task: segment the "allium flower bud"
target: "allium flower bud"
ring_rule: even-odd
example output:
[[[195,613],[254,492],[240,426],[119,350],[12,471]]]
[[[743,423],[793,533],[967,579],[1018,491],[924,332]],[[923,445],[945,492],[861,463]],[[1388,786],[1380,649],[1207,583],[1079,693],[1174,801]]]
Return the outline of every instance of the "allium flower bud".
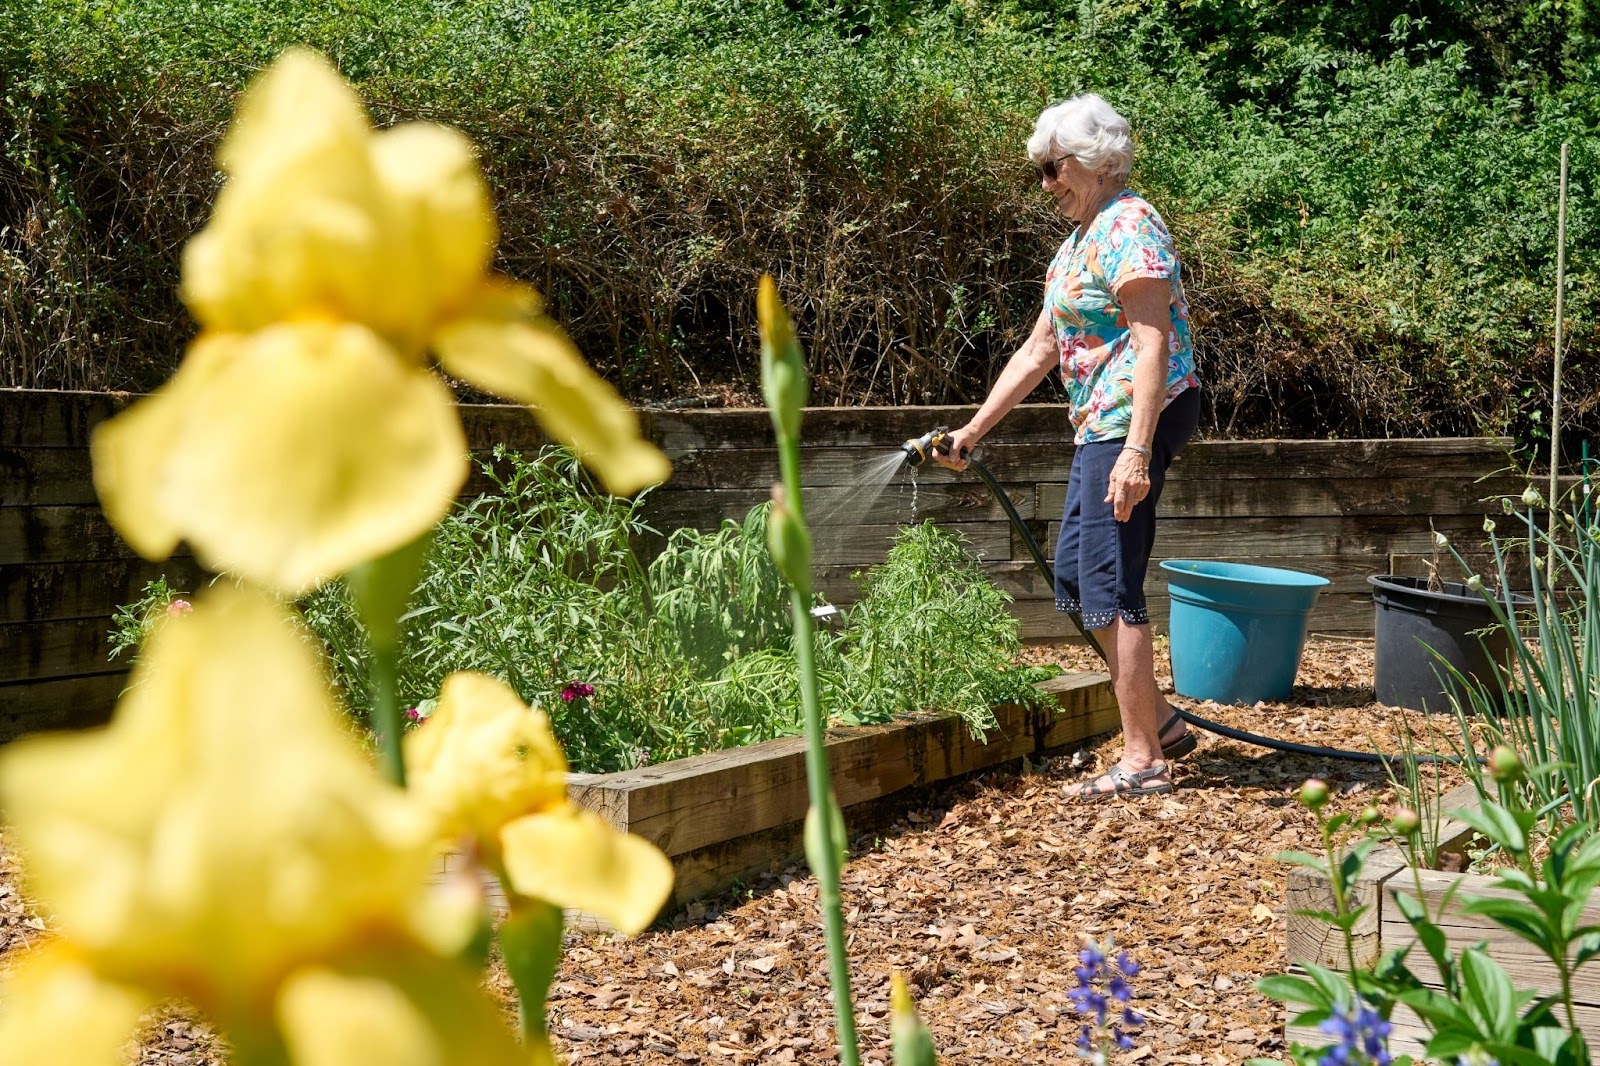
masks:
[[[1513,783],[1521,779],[1524,773],[1524,768],[1518,753],[1507,745],[1497,745],[1489,754],[1487,762],[1491,775],[1497,782],[1505,784]]]
[[[1468,577],[1466,583],[1467,588],[1474,592],[1480,592],[1483,587],[1483,583],[1482,578],[1475,574]]]
[[[1418,812],[1408,807],[1396,807],[1393,811],[1391,817],[1391,824],[1394,832],[1402,836],[1409,837],[1420,832],[1421,822]]]
[[[1537,506],[1542,502],[1542,498],[1536,488],[1530,485],[1523,493],[1521,499],[1523,504],[1530,507]]]
[[[1514,505],[1509,497],[1502,497],[1500,501],[1503,513],[1508,514],[1512,514],[1514,510]]]
[[[1327,784],[1321,780],[1316,778],[1305,781],[1299,792],[1299,799],[1302,804],[1309,809],[1315,811],[1319,809],[1327,803],[1330,794]]]
[[[1494,534],[1496,527],[1496,523],[1490,518],[1485,517],[1483,524],[1483,531],[1487,534]]]
[[[1436,549],[1443,549],[1449,546],[1449,538],[1443,533],[1438,531],[1434,531],[1433,536],[1433,542]]]

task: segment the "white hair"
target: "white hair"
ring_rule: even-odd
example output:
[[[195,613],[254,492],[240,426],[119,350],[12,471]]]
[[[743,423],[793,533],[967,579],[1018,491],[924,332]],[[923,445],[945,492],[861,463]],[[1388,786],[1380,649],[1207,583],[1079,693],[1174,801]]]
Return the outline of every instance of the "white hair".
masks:
[[[1028,156],[1036,165],[1068,153],[1089,170],[1105,174],[1118,182],[1126,181],[1131,168],[1133,147],[1129,123],[1098,94],[1088,93],[1070,98],[1043,111],[1027,144]]]

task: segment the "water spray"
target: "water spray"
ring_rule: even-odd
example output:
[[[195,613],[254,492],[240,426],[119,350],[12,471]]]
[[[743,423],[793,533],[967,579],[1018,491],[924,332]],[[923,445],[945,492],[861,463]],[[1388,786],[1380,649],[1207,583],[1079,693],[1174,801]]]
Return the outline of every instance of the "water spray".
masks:
[[[1224,738],[1287,753],[1371,763],[1387,763],[1401,760],[1398,756],[1306,745],[1258,735],[1209,720],[1169,704],[1168,709],[1189,724]],[[973,450],[963,449],[959,455],[986,484],[1004,511],[1010,523],[1027,547],[1047,586],[1054,590],[1054,570],[1004,490]],[[940,454],[949,454],[949,428],[941,426],[906,441],[900,446],[907,464],[917,467]],[[1079,633],[1109,667],[1108,655],[1076,613],[1065,612]],[[1416,756],[1418,762],[1455,762],[1460,760],[1452,756]]]

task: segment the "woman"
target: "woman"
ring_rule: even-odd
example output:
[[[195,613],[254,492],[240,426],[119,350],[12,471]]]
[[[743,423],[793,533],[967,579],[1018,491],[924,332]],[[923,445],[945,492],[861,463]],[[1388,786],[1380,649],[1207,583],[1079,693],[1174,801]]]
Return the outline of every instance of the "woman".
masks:
[[[1153,207],[1126,187],[1133,152],[1128,123],[1099,96],[1086,93],[1043,111],[1027,147],[1043,188],[1075,227],[1048,267],[1043,309],[1029,338],[1012,357],[970,423],[950,435],[945,465],[961,471],[965,454],[1057,366],[1066,387],[1076,442],[1055,562],[1056,610],[1078,614],[1106,651],[1124,734],[1124,753],[1106,774],[1068,787],[1070,796],[1083,800],[1171,792],[1173,785],[1167,760],[1194,750],[1194,740],[1164,700],[1155,679],[1151,636],[1143,585],[1153,543],[1155,511],[1168,466],[1194,432],[1199,414],[1199,394],[1180,270],[1170,235]]]

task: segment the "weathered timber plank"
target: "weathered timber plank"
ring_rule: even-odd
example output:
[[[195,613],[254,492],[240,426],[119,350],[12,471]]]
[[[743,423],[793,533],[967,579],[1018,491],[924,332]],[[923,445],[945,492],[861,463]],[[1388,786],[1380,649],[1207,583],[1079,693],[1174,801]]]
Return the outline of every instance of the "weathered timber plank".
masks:
[[[796,736],[588,780],[573,789],[579,801],[613,817],[625,811],[628,830],[650,840],[671,857],[801,820],[808,805],[803,739]],[[838,800],[845,808],[905,788],[976,770],[1034,751],[1042,741],[1029,729],[1040,721],[1019,707],[1004,707],[996,711],[1001,724],[986,742],[974,740],[959,719],[940,717],[881,726],[831,729],[827,740]],[[1050,737],[1085,736],[1110,728],[1117,721],[1108,678],[1101,673],[1056,678],[1050,687],[1062,710],[1048,722]],[[597,795],[606,790],[627,792],[626,799]]]
[[[1320,920],[1296,914],[1296,910],[1317,909],[1332,911],[1335,906],[1331,886],[1327,879],[1307,868],[1296,866],[1289,870],[1286,896],[1288,913],[1286,938],[1288,963],[1311,963],[1337,969],[1348,968],[1343,935],[1337,930]],[[1383,907],[1382,885],[1406,868],[1404,855],[1396,848],[1380,847],[1371,853],[1361,874],[1350,888],[1348,904],[1352,908],[1367,907],[1352,930],[1355,962],[1358,967],[1372,966],[1384,949],[1381,930]]]
[[[86,445],[92,428],[138,397],[133,394],[115,393],[62,392],[43,390],[0,389],[0,447],[77,447]]]
[[[133,558],[135,554],[111,527],[96,506],[43,506],[37,507],[0,509],[0,565]]]
[[[1490,438],[1460,438],[1435,441],[1325,441],[1195,442],[1169,470],[1169,480],[1351,478],[1360,479],[1417,478],[1448,479],[1458,485],[1497,472],[1504,465]],[[710,447],[678,456],[671,482],[675,488],[765,487],[778,478],[777,450],[769,444],[742,449]],[[1001,482],[1065,482],[1074,450],[1069,435],[1057,441],[1030,443],[984,443],[980,459]],[[858,484],[872,467],[897,453],[898,441],[854,447],[812,443],[801,448],[802,481],[808,487]],[[932,463],[918,469],[918,479],[948,477],[970,480],[973,474],[954,474]],[[894,471],[895,479],[909,477],[909,466]]]
[[[46,730],[80,728],[103,724],[108,720],[127,679],[125,666],[122,671],[81,677],[0,685],[0,743],[28,733]]]
[[[1462,905],[1473,897],[1525,899],[1520,893],[1500,887],[1498,878],[1424,870],[1391,880],[1384,888],[1389,898],[1399,891],[1415,897],[1420,881],[1422,902],[1457,951],[1480,942],[1486,942],[1488,953],[1507,973],[1516,987],[1553,991],[1560,989],[1560,972],[1531,945],[1487,917],[1462,913]],[[1385,949],[1416,942],[1411,928],[1391,901],[1383,910],[1382,935]],[[1600,972],[1589,966],[1572,975],[1574,1002],[1600,1008]],[[1427,985],[1441,987],[1441,977],[1426,953],[1417,947],[1408,957],[1409,968]],[[1578,924],[1591,927],[1600,923],[1600,901],[1590,903],[1583,911]],[[1447,894],[1454,891],[1448,906],[1444,906]]]
[[[0,447],[0,507],[51,505],[88,505],[98,503],[92,482],[88,448],[61,447],[55,448],[28,448]]]
[[[146,583],[164,575],[173,589],[187,593],[202,587],[209,577],[192,557],[182,556],[156,563],[134,558],[81,562],[59,562],[30,565],[0,566],[0,620],[33,622],[109,616],[115,608],[138,599]]]
[[[819,525],[909,523],[927,520],[968,522],[1006,520],[1004,511],[983,483],[944,481],[916,486],[892,482],[880,493],[862,493],[846,488],[805,493],[807,518]],[[673,489],[669,484],[647,496],[642,508],[647,521],[664,531],[685,524],[694,524],[710,517],[742,518],[750,508],[771,498],[768,489]],[[1034,515],[1032,486],[1003,486],[1024,519]]]
[[[1183,558],[1248,560],[1254,557],[1281,556],[1367,555],[1373,557],[1374,574],[1386,566],[1389,553],[1431,552],[1432,537],[1427,518],[1395,515],[1343,516],[1326,515],[1293,517],[1239,516],[1227,518],[1165,517],[1157,524],[1156,558]],[[1481,529],[1481,516],[1447,515],[1434,519],[1434,527],[1456,539]],[[1039,544],[1050,553],[1060,532],[1058,515],[1051,515]],[[1015,558],[1026,557],[1019,538],[1010,554]]]
[[[1481,516],[1498,507],[1484,500],[1495,494],[1520,493],[1527,483],[1498,478],[1466,486],[1452,479],[1416,478],[1263,478],[1201,480],[1176,478],[1165,485],[1157,511],[1160,518],[1298,517],[1302,516],[1417,515],[1425,527],[1427,516],[1467,514]],[[1067,490],[1065,484],[1045,483],[1037,486],[1037,501],[1030,515],[1053,516],[1062,512]]]
[[[127,668],[127,663],[108,660],[110,618],[88,618],[49,622],[0,625],[0,683],[51,679],[49,678],[124,672]]]

